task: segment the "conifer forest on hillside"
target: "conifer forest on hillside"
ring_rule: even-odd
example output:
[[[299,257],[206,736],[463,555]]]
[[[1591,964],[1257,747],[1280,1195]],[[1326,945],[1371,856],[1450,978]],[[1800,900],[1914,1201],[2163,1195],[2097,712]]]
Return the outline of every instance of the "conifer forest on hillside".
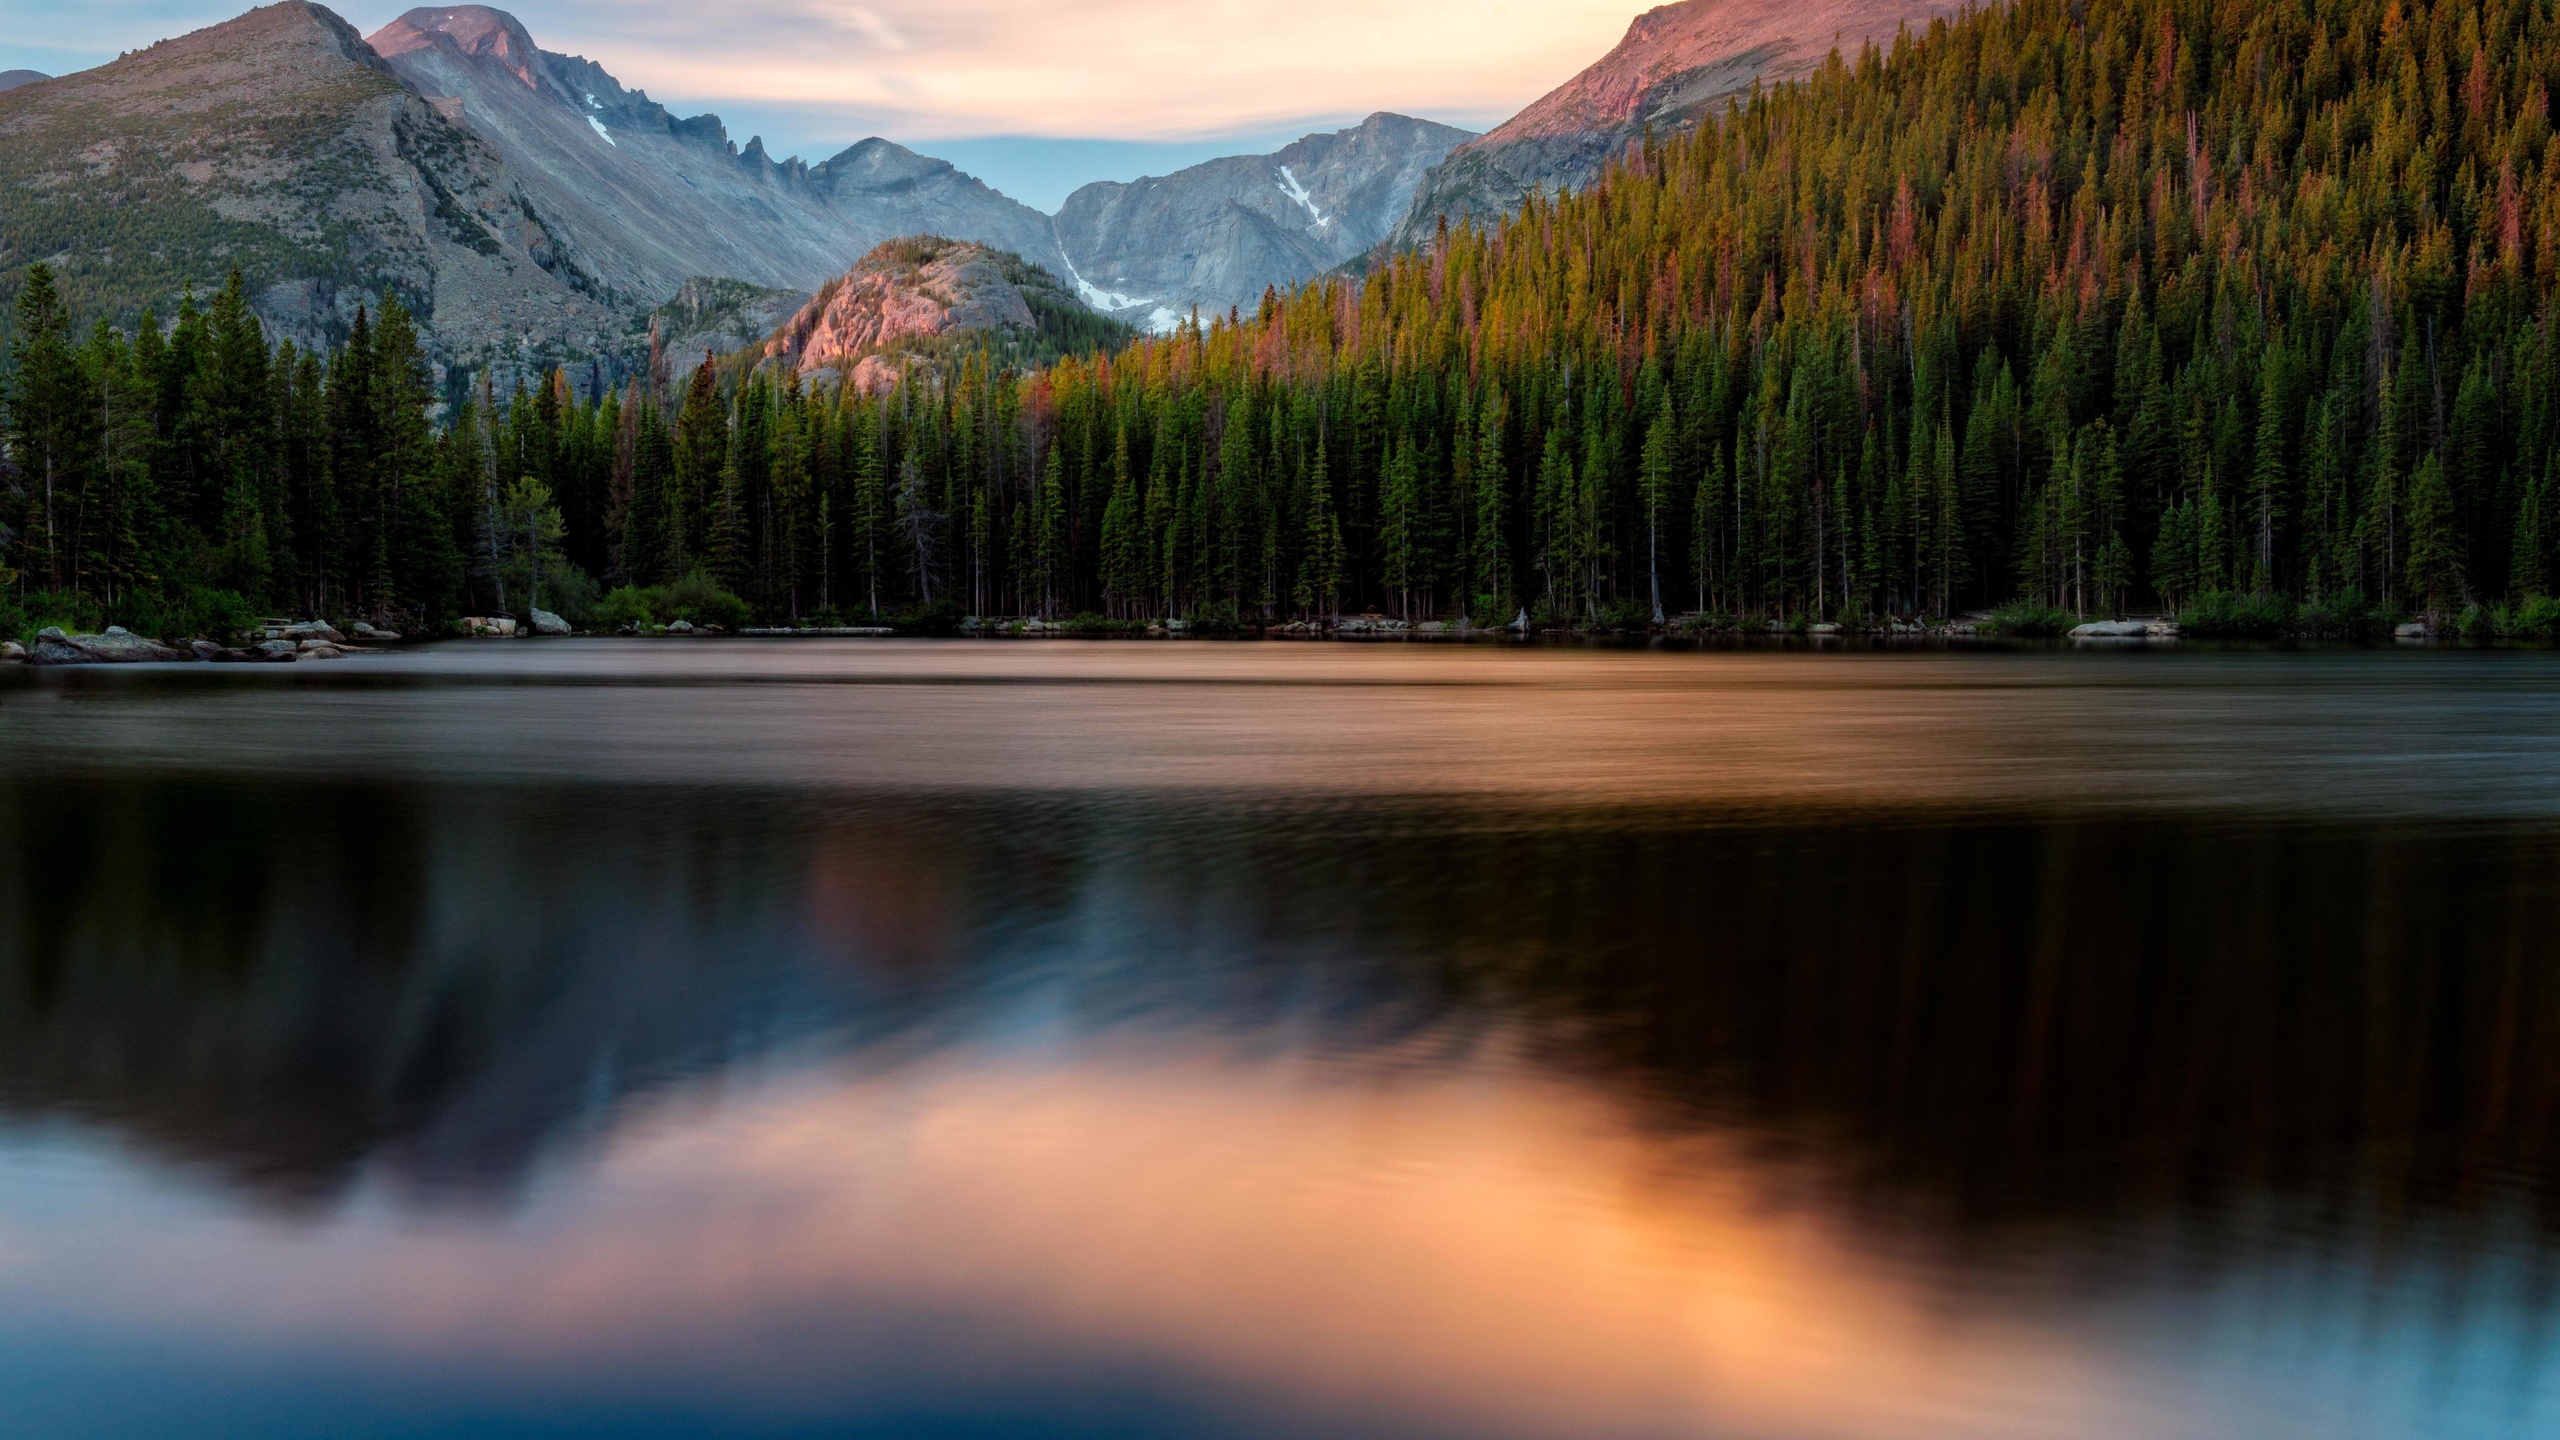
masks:
[[[2210,626],[2352,630],[2401,614],[2550,639],[2560,619],[2560,147],[2551,139],[2560,32],[2553,0],[2278,0],[2256,3],[2011,0],[1754,96],[1692,133],[1656,138],[1581,195],[1533,200],[1517,216],[1162,336],[1018,370],[982,348],[923,356],[886,390],[707,361],[587,399],[565,377],[444,405],[409,316],[386,300],[334,355],[270,349],[234,280],[129,335],[68,311],[41,265],[20,289],[7,377],[8,460],[0,562],[12,629],[62,618],[182,634],[287,611],[439,629],[460,615],[548,607],[593,624],[699,612],[779,624],[885,616],[1098,616],[1240,627],[1347,612],[1616,629],[1933,620],[2007,604],[2006,614],[2173,612]]]

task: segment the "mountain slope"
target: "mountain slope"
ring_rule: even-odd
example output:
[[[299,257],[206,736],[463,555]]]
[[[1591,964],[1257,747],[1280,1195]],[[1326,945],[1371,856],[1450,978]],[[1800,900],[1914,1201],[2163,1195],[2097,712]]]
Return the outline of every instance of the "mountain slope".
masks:
[[[1055,230],[1081,296],[1096,309],[1167,329],[1196,305],[1211,313],[1255,305],[1266,288],[1298,284],[1370,249],[1389,234],[1427,170],[1469,135],[1469,131],[1382,112],[1347,130],[1305,137],[1274,154],[1220,158],[1159,178],[1089,184],[1072,193],[1056,218]]]
[[[657,328],[660,353],[672,364],[680,366],[707,354],[725,354],[762,345],[777,328],[812,299],[806,291],[762,287],[732,279],[696,276],[688,278],[669,301],[651,311],[645,321]]]
[[[594,282],[511,179],[500,158],[403,85],[343,20],[320,6],[287,0],[73,75],[0,93],[0,258],[13,288],[25,261],[51,260],[76,311],[130,321],[147,305],[167,314],[182,288],[210,291],[233,265],[244,270],[272,336],[312,344],[336,340],[358,306],[390,288],[416,312],[442,361],[591,353],[615,342],[625,322],[593,293]]]
[[[1429,242],[1441,218],[1482,223],[1512,214],[1531,190],[1577,190],[1595,179],[1607,161],[1645,133],[1675,134],[1754,85],[1794,79],[1811,72],[1836,45],[1849,58],[1868,40],[1888,48],[1898,28],[1957,13],[1961,0],[1685,0],[1640,14],[1610,53],[1496,129],[1455,149],[1420,184],[1392,237],[1399,247]]]
[[[590,60],[543,51],[513,16],[482,5],[413,9],[372,35],[371,43],[396,72],[504,158],[534,203],[592,262],[611,288],[642,305],[657,304],[691,276],[721,276],[807,292],[838,275],[871,247],[893,236],[930,232],[993,243],[1055,266],[1058,256],[1046,217],[942,163],[874,137],[817,166],[769,158],[758,140],[739,150],[714,115],[679,119]]]

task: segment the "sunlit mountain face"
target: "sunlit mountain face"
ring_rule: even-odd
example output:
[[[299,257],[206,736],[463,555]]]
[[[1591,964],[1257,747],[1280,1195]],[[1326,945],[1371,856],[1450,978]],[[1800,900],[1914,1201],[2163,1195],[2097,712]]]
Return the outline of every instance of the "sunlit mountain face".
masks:
[[[290,686],[103,680],[0,693],[0,733],[31,761],[0,790],[0,1355],[60,1433],[128,1433],[209,1413],[212,1433],[342,1430],[786,1434],[856,1424],[894,1434],[1915,1435],[2440,1434],[2527,1434],[2552,1405],[2544,1291],[2555,1245],[2555,832],[2512,807],[2418,821],[2349,798],[2381,735],[2440,790],[2539,723],[2517,709],[2458,749],[2424,740],[2451,711],[2346,667],[2266,725],[2296,737],[2296,779],[2208,802],[2164,761],[2109,795],[2000,746],[2126,680],[2063,655],[1971,700],[1973,728],[1880,736],[1753,657],[1485,656],[1402,677],[1341,651],[1225,651],[1192,676],[1131,650],[1011,652],[990,671],[930,648],[848,677],[806,657],[675,663],[625,649],[567,680],[432,659]],[[2219,726],[2261,671],[2205,659],[2135,694]],[[1290,766],[1284,732],[1363,733],[1380,741],[1359,781],[1326,787]],[[955,781],[915,744],[988,708],[1018,737]],[[1178,776],[1256,736],[1276,746],[1268,779],[1202,787]],[[1101,739],[1150,729],[1170,780],[1090,770]],[[1827,770],[1752,751],[1754,715],[1845,761]],[[149,763],[57,741],[144,730],[189,736]],[[1858,675],[1914,703],[1950,677],[1925,661]],[[1385,718],[1514,743],[1398,746]],[[1565,787],[1601,754],[1654,792]],[[1611,719],[1687,706],[1711,724],[1695,733]],[[2003,799],[1955,799],[1954,777],[2007,773]],[[147,1352],[154,1385],[101,1383]],[[719,739],[727,770],[681,759]]]

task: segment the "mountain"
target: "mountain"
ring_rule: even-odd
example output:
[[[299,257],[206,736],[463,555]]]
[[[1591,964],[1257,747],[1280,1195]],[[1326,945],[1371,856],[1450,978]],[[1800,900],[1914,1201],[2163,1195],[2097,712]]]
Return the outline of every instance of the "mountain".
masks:
[[[990,243],[1056,268],[1060,259],[1048,218],[951,167],[879,138],[866,139],[819,165],[772,158],[757,139],[739,149],[714,114],[678,119],[642,92],[627,90],[595,61],[542,51],[514,16],[475,5],[413,9],[373,34],[370,41],[392,70],[502,157],[530,199],[616,293],[647,306],[663,300],[690,276],[720,276],[808,293],[887,238],[928,232]]]
[[[1801,77],[1815,69],[1835,46],[1851,59],[1868,40],[1887,47],[1904,24],[1922,30],[1932,18],[1957,14],[1963,0],[1686,0],[1638,15],[1617,48],[1498,128],[1455,149],[1424,178],[1392,234],[1392,244],[1407,248],[1430,242],[1441,219],[1485,223],[1516,212],[1529,191],[1578,190],[1596,178],[1607,162],[1648,131],[1677,134],[1753,86]]]
[[[42,72],[26,69],[15,69],[0,72],[0,92],[39,82],[52,78]]]
[[[984,338],[1008,346],[1008,359],[1035,360],[1128,339],[1126,327],[1091,314],[1053,273],[1009,252],[932,235],[886,242],[869,253],[849,273],[831,282],[774,331],[764,347],[764,357],[798,370],[837,369],[867,391],[895,382],[890,357],[902,353],[931,353],[944,341]]]
[[[1309,135],[1273,154],[1220,158],[1159,178],[1089,184],[1072,193],[1055,219],[1056,235],[1080,297],[1097,310],[1167,330],[1196,305],[1209,312],[1256,305],[1267,287],[1290,287],[1366,252],[1388,236],[1426,173],[1471,132],[1383,112],[1340,132]]]
[[[951,167],[875,136],[815,165],[733,143],[717,115],[677,116],[586,58],[544,51],[514,16],[482,5],[411,9],[365,40],[323,6],[287,0],[65,79],[0,88],[0,304],[28,260],[51,259],[74,312],[130,323],[146,306],[167,315],[183,288],[210,289],[237,264],[273,334],[309,345],[335,342],[359,306],[389,287],[414,310],[439,364],[518,371],[585,357],[619,368],[644,352],[652,318],[667,341],[727,350],[751,343],[793,306],[887,240],[926,234],[985,245],[1056,273],[1094,310],[1167,328],[1192,310],[1254,305],[1267,287],[1298,284],[1367,252],[1387,236],[1425,173],[1469,133],[1386,113],[1338,133],[1310,135],[1273,155],[1227,157],[1160,178],[1083,187],[1053,219]]]
[[[348,24],[322,6],[287,0],[70,76],[0,92],[0,260],[13,293],[26,261],[49,260],[76,312],[130,322],[147,305],[166,315],[181,288],[214,286],[233,265],[244,270],[271,335],[313,345],[337,340],[358,306],[391,289],[420,317],[442,362],[480,363],[593,353],[620,342],[628,323],[492,150],[403,83]]]

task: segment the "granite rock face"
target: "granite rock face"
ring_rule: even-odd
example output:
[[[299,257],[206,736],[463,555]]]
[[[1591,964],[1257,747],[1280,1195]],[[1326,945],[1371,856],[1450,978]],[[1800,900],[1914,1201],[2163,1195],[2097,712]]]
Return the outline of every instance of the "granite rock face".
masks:
[[[1454,149],[1419,185],[1389,241],[1397,247],[1420,247],[1433,241],[1439,222],[1486,224],[1516,212],[1529,193],[1579,191],[1650,129],[1659,136],[1685,131],[1755,85],[1799,78],[1815,70],[1835,46],[1850,61],[1869,40],[1887,48],[1905,23],[1917,29],[1960,8],[1958,0],[1686,0],[1638,15],[1617,48],[1499,127]]]
[[[1424,175],[1471,132],[1383,112],[1340,132],[1310,135],[1271,155],[1223,157],[1162,177],[1090,184],[1072,193],[1056,218],[1055,230],[1078,295],[1093,308],[1150,329],[1170,329],[1197,307],[1207,316],[1256,306],[1266,289],[1299,284],[1369,252],[1390,234]]]
[[[875,388],[895,372],[883,364],[859,374],[862,363],[904,343],[970,332],[1035,329],[1038,321],[1024,290],[1039,277],[1017,257],[985,246],[928,236],[881,244],[845,275],[831,282],[771,335],[765,346],[765,357],[800,371],[842,369],[864,388]]]

